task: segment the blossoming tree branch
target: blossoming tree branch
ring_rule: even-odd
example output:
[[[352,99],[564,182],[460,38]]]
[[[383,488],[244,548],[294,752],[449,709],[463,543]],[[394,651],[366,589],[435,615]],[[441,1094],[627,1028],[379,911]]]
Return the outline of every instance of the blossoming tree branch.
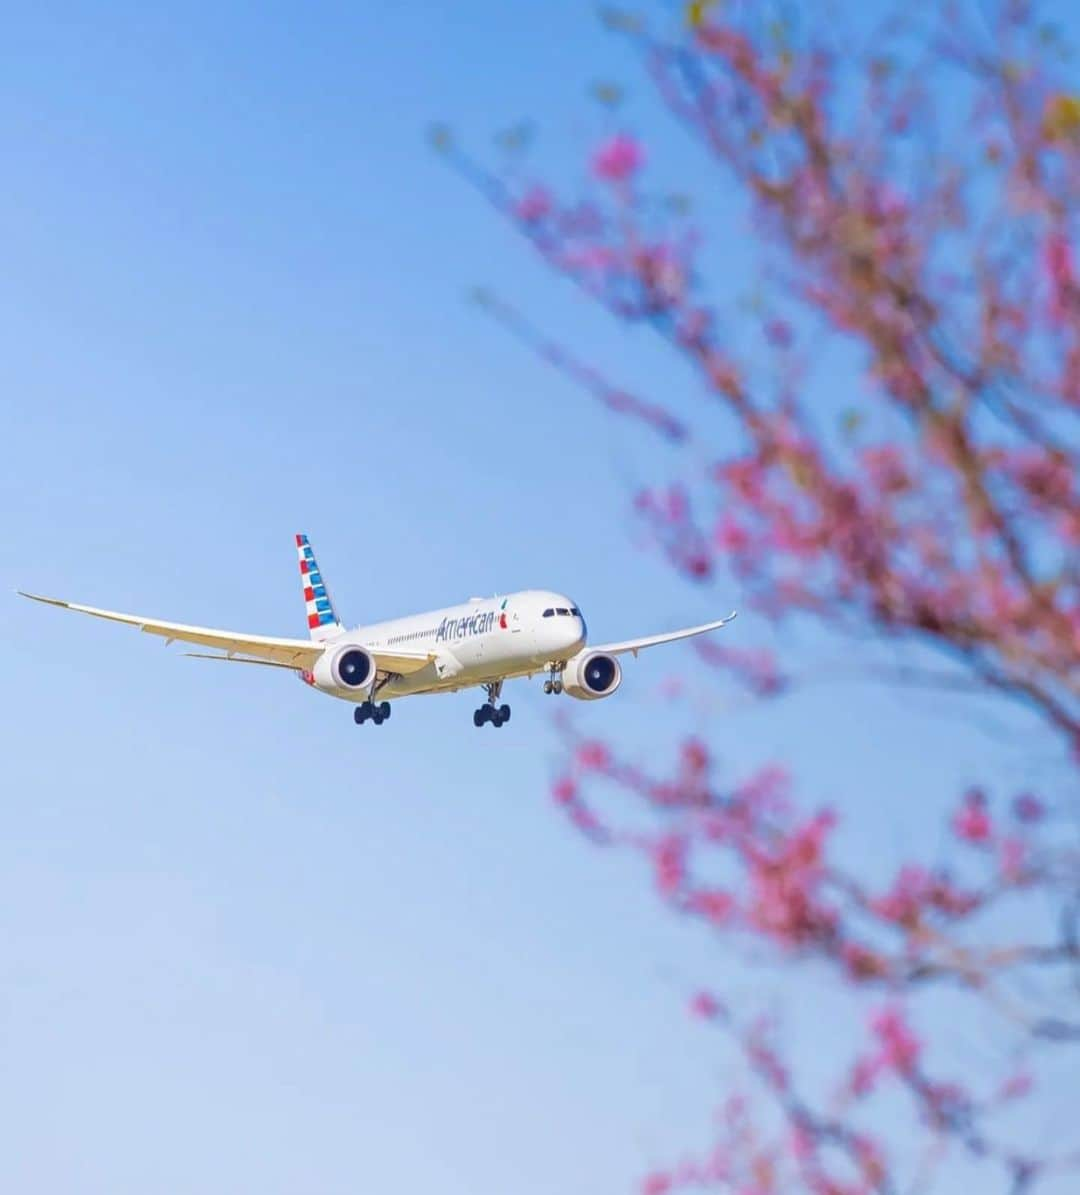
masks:
[[[742,1052],[750,1087],[729,1097],[713,1140],[643,1177],[646,1195],[709,1187],[752,1195],[797,1191],[839,1195],[955,1189],[968,1166],[983,1190],[1021,1192],[1076,1181],[1080,1136],[1047,1142],[1030,1130],[1063,1095],[1061,1082],[1040,1086],[1047,1062],[1071,1050],[1071,1101],[1080,1108],[1080,863],[1074,822],[1080,765],[1080,285],[1075,260],[1080,189],[1080,107],[1051,29],[1027,2],[920,7],[876,28],[863,53],[813,16],[772,20],[763,6],[696,2],[651,24],[631,13],[606,12],[613,33],[628,40],[666,113],[698,142],[707,185],[733,188],[745,204],[760,254],[761,297],[749,315],[734,302],[735,279],[710,274],[709,233],[651,177],[650,146],[618,124],[591,152],[586,192],[565,191],[552,179],[484,166],[441,132],[439,148],[550,265],[619,320],[649,328],[696,377],[704,413],[724,412],[731,434],[712,444],[687,416],[607,379],[580,348],[552,343],[505,298],[485,296],[491,314],[611,411],[708,462],[643,486],[634,502],[668,564],[699,586],[724,578],[780,629],[793,616],[820,621],[834,634],[882,640],[915,672],[936,656],[958,702],[994,700],[1023,706],[1038,729],[1029,750],[1067,759],[1060,791],[999,791],[993,779],[958,795],[947,828],[954,858],[948,869],[915,859],[890,876],[866,875],[838,849],[835,814],[806,807],[781,760],[736,783],[716,783],[712,745],[690,736],[668,772],[647,773],[612,744],[574,739],[553,796],[575,824],[597,842],[642,853],[661,899],[683,915],[842,986],[863,1012],[852,1055],[836,1060],[831,1088],[804,1080],[773,1018],[706,988],[688,996],[690,1013]],[[963,1073],[947,1070],[933,1036],[918,1031],[921,1004],[944,989],[994,1035],[993,1057]],[[763,700],[778,699],[793,682],[769,652],[708,643],[701,659]],[[835,348],[857,364],[849,393],[823,399],[814,365]],[[614,787],[651,814],[648,832],[620,820],[602,794]],[[769,367],[747,350],[747,320],[756,321]]]

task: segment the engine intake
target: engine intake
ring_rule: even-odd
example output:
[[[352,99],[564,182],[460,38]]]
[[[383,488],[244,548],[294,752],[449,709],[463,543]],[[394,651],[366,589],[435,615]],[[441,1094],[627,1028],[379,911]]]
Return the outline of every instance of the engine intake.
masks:
[[[614,693],[621,683],[622,675],[621,667],[616,657],[599,652],[586,651],[568,661],[563,674],[564,689],[567,694],[579,700],[594,700],[609,696]]]
[[[325,651],[316,662],[313,672],[314,683],[320,688],[329,690],[336,689],[358,690],[369,686],[374,678],[376,670],[375,660],[367,650],[352,643],[338,649]]]

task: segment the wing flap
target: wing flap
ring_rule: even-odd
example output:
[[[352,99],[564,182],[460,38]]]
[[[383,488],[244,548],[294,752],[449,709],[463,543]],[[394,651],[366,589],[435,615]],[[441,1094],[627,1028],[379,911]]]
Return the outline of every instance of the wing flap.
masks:
[[[602,645],[590,646],[588,650],[614,655],[630,652],[636,656],[640,650],[657,645],[689,638],[719,629],[732,621],[738,615],[735,610],[725,618],[697,626],[637,639]]]
[[[369,648],[361,644],[375,659],[379,671],[396,673],[404,676],[423,670],[436,658],[430,654],[388,652],[378,648]]]
[[[184,658],[191,658],[209,660],[279,668],[291,671],[299,671],[295,666],[271,660],[251,658],[236,655],[190,652],[183,652]]]

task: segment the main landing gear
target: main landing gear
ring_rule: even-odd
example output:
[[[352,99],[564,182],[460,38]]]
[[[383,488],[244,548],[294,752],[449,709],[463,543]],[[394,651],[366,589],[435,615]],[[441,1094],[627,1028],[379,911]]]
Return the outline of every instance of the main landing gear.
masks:
[[[502,682],[498,681],[484,685],[487,696],[487,702],[475,711],[473,717],[474,726],[478,728],[489,722],[496,727],[500,727],[509,721],[511,716],[511,708],[506,704],[495,706],[501,694]]]
[[[389,719],[391,715],[391,706],[389,702],[385,701],[378,703],[366,701],[354,708],[354,720],[358,726],[371,719],[377,725]]]

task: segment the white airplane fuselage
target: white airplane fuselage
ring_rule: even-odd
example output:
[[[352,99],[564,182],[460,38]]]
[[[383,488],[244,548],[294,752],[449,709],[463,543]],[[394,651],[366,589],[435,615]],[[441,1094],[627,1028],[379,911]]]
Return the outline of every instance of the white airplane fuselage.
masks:
[[[546,590],[528,590],[488,599],[475,598],[463,604],[355,628],[325,641],[327,648],[336,652],[349,645],[373,651],[431,653],[436,657],[421,670],[389,679],[380,690],[380,696],[390,698],[475,687],[490,681],[534,675],[555,664],[570,659],[585,647],[587,635],[586,623],[576,605],[565,595]],[[337,697],[359,704],[368,698],[364,689],[317,686]],[[311,673],[303,674],[306,681],[314,683]]]

